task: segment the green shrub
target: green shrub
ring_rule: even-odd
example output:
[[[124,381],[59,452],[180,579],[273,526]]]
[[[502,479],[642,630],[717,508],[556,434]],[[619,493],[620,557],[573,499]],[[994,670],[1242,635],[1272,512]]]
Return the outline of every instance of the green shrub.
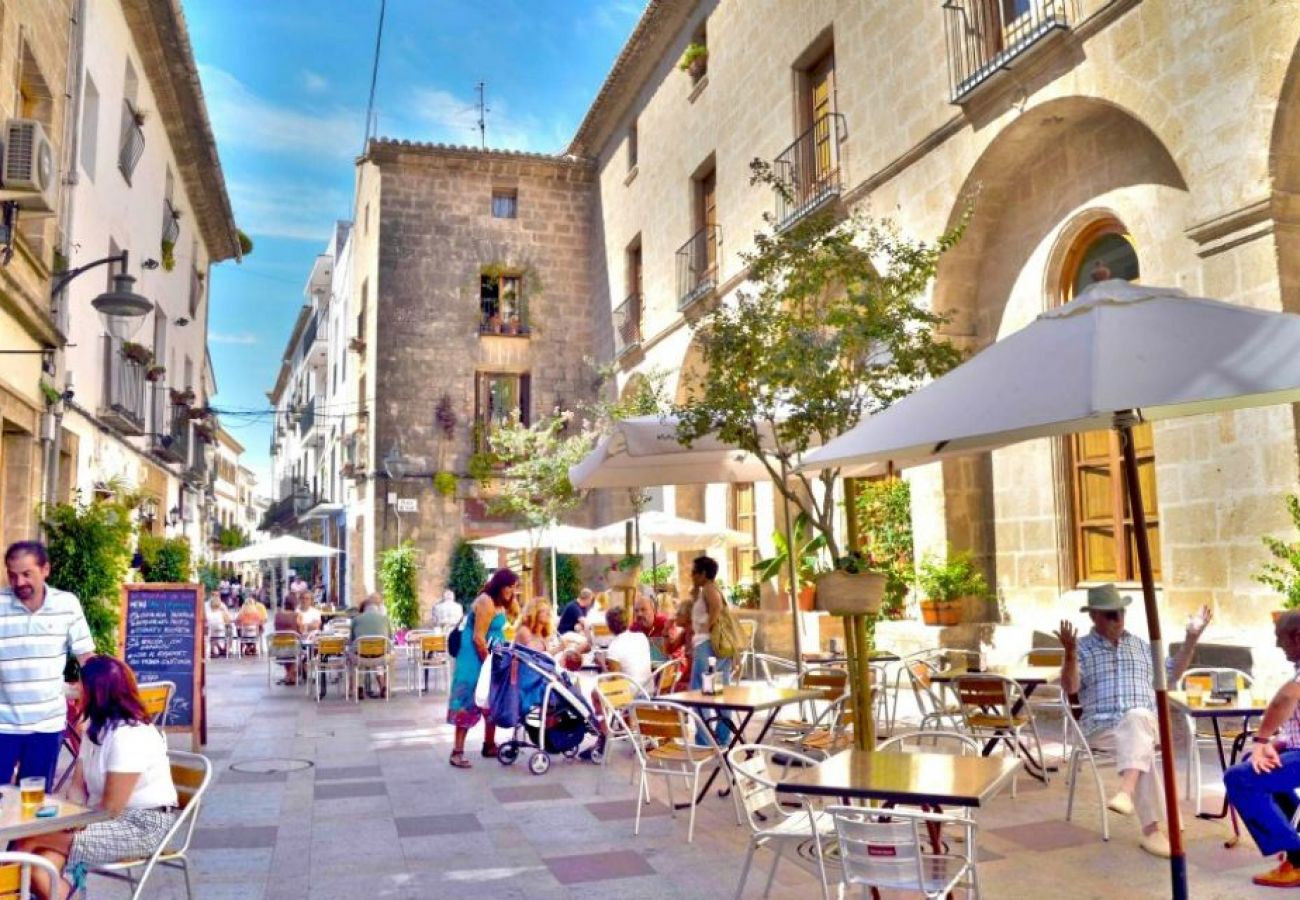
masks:
[[[1283,609],[1300,609],[1300,543],[1286,542],[1271,535],[1262,538],[1272,558],[1260,571],[1252,576],[1255,581],[1272,588],[1281,595]],[[1293,494],[1287,494],[1284,501],[1294,527],[1300,530],[1300,498]]]
[[[937,601],[953,600],[968,596],[983,598],[988,596],[990,591],[983,575],[972,563],[969,554],[959,553],[944,561],[929,556],[922,562],[918,572],[917,583],[925,599]]]
[[[419,610],[416,553],[414,546],[410,541],[404,541],[401,545],[388,549],[381,554],[378,572],[380,586],[389,617],[395,627],[410,629],[419,625]]]
[[[435,489],[441,494],[446,497],[450,497],[455,495],[457,488],[457,481],[456,477],[453,473],[446,471],[440,471],[434,476],[433,481]]]
[[[191,549],[189,541],[183,536],[164,538],[146,533],[140,535],[138,547],[141,557],[140,573],[143,581],[153,583],[187,583],[192,579]]]
[[[460,541],[452,553],[448,583],[448,588],[454,592],[457,601],[467,610],[487,581],[488,571],[477,551],[468,542]]]

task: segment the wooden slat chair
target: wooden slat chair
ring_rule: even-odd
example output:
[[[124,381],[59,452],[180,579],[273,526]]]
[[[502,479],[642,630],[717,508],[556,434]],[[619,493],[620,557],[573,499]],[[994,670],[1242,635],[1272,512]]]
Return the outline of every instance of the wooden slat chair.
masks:
[[[928,729],[944,730],[949,729],[959,730],[964,727],[960,705],[949,701],[949,696],[933,678],[940,672],[930,660],[917,659],[908,663],[903,669],[911,685],[914,700],[920,716],[918,727],[923,730]]]
[[[341,675],[345,698],[348,694],[350,683],[350,668],[347,658],[348,638],[342,634],[322,634],[317,638],[315,650],[309,660],[309,689],[314,691],[317,703],[326,693],[329,674]]]
[[[170,712],[170,707],[176,691],[176,685],[171,681],[156,681],[139,684],[137,690],[152,724],[158,727],[160,731],[165,729]]]
[[[180,811],[173,825],[154,853],[148,858],[123,861],[90,868],[88,873],[125,881],[135,886],[130,900],[140,900],[144,895],[145,886],[154,870],[160,866],[181,869],[185,879],[187,898],[194,897],[187,855],[202,802],[212,778],[212,764],[205,756],[172,749],[168,753],[171,764],[172,779],[177,791]]]
[[[637,739],[624,716],[625,709],[634,701],[648,699],[643,688],[622,673],[605,673],[598,676],[594,685],[594,689],[606,730],[606,739],[601,761],[601,772],[597,786],[597,793],[601,793],[606,769],[615,743],[630,743]]]
[[[296,631],[272,631],[268,639],[266,658],[267,662],[267,684],[269,688],[272,684],[273,672],[276,666],[284,666],[292,664],[296,668],[300,663],[303,653],[303,646],[301,637]]]
[[[669,807],[675,819],[675,808],[671,784],[675,778],[690,783],[690,812],[688,828],[688,843],[692,842],[701,773],[711,766],[720,766],[730,781],[730,771],[719,747],[710,731],[695,711],[683,705],[663,700],[637,700],[625,706],[624,716],[634,737],[631,743],[636,753],[640,771],[637,809],[634,826],[634,835],[638,835],[642,808],[649,795],[649,776],[662,775],[667,786]]]
[[[1046,713],[1052,716],[1058,716],[1064,707],[1062,689],[1059,683],[1047,683],[1039,686],[1027,700],[1027,705],[1032,706],[1036,714]],[[1023,654],[1020,660],[1020,666],[1055,668],[1060,669],[1064,660],[1064,649],[1057,647],[1040,647],[1034,648]],[[1068,724],[1062,716],[1061,733],[1061,761],[1065,761],[1069,736]]]
[[[739,652],[735,678],[739,680],[755,677],[755,651],[754,647],[756,638],[757,622],[752,619],[736,617],[743,637],[743,644]]]
[[[0,900],[27,900],[36,896],[32,890],[31,879],[34,870],[39,869],[47,876],[50,884],[57,884],[61,876],[58,870],[49,860],[34,854],[22,852],[0,852]]]
[[[854,711],[848,695],[844,695],[825,708],[813,722],[810,730],[793,736],[790,742],[800,753],[819,760],[824,760],[852,744],[852,729],[854,725]]]
[[[759,653],[753,653],[751,659],[751,665],[755,681],[773,686],[794,686],[798,679],[798,669],[793,660],[769,654]]]
[[[593,646],[607,646],[611,641],[613,636],[607,624],[603,623],[596,623],[591,626],[591,641]]]
[[[674,692],[673,690],[680,678],[683,666],[682,660],[677,659],[671,659],[661,664],[652,674],[651,681],[655,697]]]
[[[416,689],[421,696],[427,688],[429,672],[441,675],[450,687],[450,659],[447,652],[447,639],[446,635],[425,631],[417,632],[413,645],[411,634],[407,636],[408,646],[414,647],[414,668],[416,679]]]
[[[352,699],[359,703],[359,694],[371,674],[385,673],[387,684],[384,696],[386,702],[390,700],[394,686],[392,667],[394,656],[391,642],[388,638],[379,636],[365,636],[355,639],[351,661],[354,688]]]
[[[1220,667],[1200,667],[1187,670],[1179,680],[1177,687],[1183,691],[1198,689],[1207,699],[1217,692],[1223,693],[1230,689],[1234,692],[1253,688],[1254,681],[1251,675],[1239,669]],[[1188,715],[1183,715],[1187,742],[1186,777],[1186,798],[1193,801],[1199,811],[1203,785],[1203,777],[1200,762],[1200,747],[1204,744],[1215,745],[1214,733],[1200,734],[1197,720]],[[1249,720],[1244,720],[1238,725],[1230,725],[1225,722],[1220,724],[1220,735],[1229,745],[1249,727]]]
[[[817,699],[800,703],[800,717],[779,719],[772,725],[776,734],[799,735],[812,730],[825,708],[848,694],[848,673],[844,669],[825,667],[812,667],[805,670],[799,680],[798,685],[800,689],[817,693]]]
[[[996,740],[1018,757],[1025,757],[1044,773],[1045,780],[1049,777],[1042,744],[1038,731],[1033,709],[1027,705],[1023,687],[1013,679],[998,675],[984,673],[961,676],[954,681],[954,688],[967,732],[977,739]],[[1016,798],[1016,777],[1013,775],[1011,795]],[[1026,736],[1032,737],[1033,748],[1024,746]]]

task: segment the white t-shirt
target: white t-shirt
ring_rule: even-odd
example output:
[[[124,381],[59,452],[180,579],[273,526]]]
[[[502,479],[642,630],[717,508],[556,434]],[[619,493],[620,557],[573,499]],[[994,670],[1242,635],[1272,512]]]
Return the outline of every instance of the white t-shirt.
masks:
[[[650,647],[647,637],[643,633],[626,631],[612,639],[606,650],[606,659],[618,663],[618,671],[642,686],[648,689],[652,671]]]
[[[176,806],[178,801],[170,770],[166,740],[154,726],[141,723],[129,723],[107,728],[101,736],[101,744],[97,745],[87,737],[83,742],[80,759],[87,788],[90,808],[102,807],[104,786],[108,772],[141,774],[126,807],[147,809]]]

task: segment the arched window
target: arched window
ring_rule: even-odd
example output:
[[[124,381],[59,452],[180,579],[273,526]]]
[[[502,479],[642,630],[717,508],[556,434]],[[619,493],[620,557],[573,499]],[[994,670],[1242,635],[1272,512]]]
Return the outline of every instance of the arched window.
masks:
[[[1137,581],[1138,575],[1132,522],[1122,480],[1122,460],[1118,441],[1113,430],[1103,430],[1067,437],[1071,525],[1076,582]],[[1131,237],[1119,221],[1108,217],[1090,225],[1072,242],[1062,270],[1059,294],[1062,303],[1069,301],[1093,282],[1113,278],[1136,280],[1140,277],[1139,259]],[[1160,579],[1159,509],[1157,501],[1152,430],[1148,423],[1134,428],[1140,481],[1156,580]]]

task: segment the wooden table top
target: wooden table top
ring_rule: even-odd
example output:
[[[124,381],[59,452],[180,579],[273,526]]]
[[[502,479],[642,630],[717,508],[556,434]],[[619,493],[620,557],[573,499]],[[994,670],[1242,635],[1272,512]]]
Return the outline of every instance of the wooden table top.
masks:
[[[949,682],[966,675],[978,676],[984,674],[993,674],[1013,679],[1023,686],[1031,685],[1036,686],[1059,680],[1060,672],[1059,667],[1032,666],[991,666],[981,672],[975,672],[962,668],[949,669],[936,674],[931,679],[937,682]]]
[[[1269,695],[1252,694],[1252,706],[1239,706],[1235,697],[1227,702],[1213,702],[1197,707],[1188,704],[1185,691],[1172,690],[1167,693],[1171,704],[1180,712],[1197,719],[1222,718],[1231,718],[1258,715],[1262,715],[1270,699]]]
[[[822,694],[818,691],[775,687],[763,684],[746,684],[725,686],[721,693],[712,695],[692,690],[662,696],[656,699],[669,701],[692,707],[737,710],[762,710],[821,698]]]
[[[109,819],[109,814],[103,810],[94,810],[55,798],[48,798],[47,803],[57,803],[60,811],[55,817],[37,818],[32,811],[24,811],[16,787],[10,796],[6,796],[0,804],[0,842],[12,841],[19,838],[78,828]]]
[[[843,664],[847,662],[847,654],[842,652],[837,653],[825,652],[813,652],[804,654],[804,662],[820,664]],[[902,660],[896,653],[886,650],[873,650],[867,657],[867,662],[896,662]]]
[[[797,772],[776,785],[777,793],[840,797],[971,807],[981,807],[1021,765],[1015,757],[959,756],[941,753],[869,752],[853,748],[841,752],[817,765]]]

